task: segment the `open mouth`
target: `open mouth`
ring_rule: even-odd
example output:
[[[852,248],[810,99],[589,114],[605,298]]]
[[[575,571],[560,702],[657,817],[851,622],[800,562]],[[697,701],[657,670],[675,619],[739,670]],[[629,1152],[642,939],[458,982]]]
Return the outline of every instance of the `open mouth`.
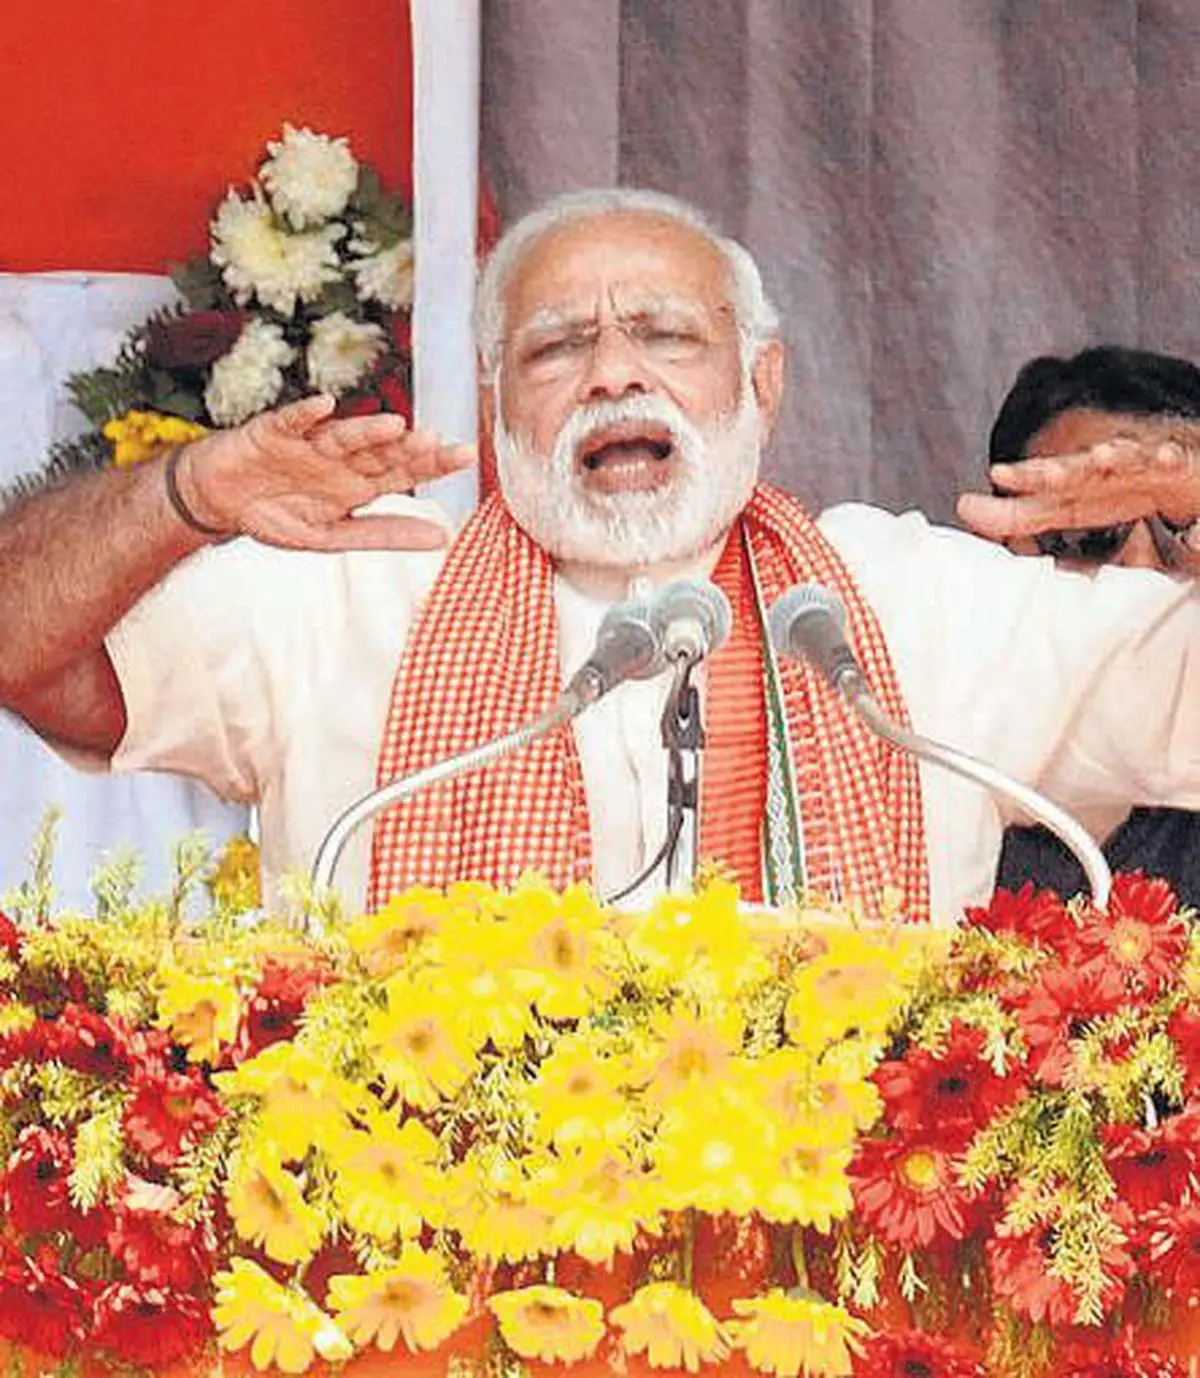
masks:
[[[669,428],[664,425],[639,421],[604,426],[590,433],[579,446],[576,453],[577,464],[597,486],[612,490],[654,487],[665,478],[669,461],[675,452],[675,442]]]

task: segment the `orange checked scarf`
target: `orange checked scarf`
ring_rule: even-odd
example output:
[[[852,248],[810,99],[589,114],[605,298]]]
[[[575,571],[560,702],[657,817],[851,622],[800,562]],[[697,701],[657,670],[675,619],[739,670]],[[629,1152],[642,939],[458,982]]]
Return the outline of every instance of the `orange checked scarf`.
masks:
[[[859,901],[876,912],[887,889],[898,890],[907,915],[928,918],[928,880],[919,783],[915,764],[871,735],[808,664],[771,653],[764,630],[764,610],[796,582],[817,581],[836,592],[847,608],[849,636],[882,708],[897,721],[909,722],[882,632],[842,560],[795,499],[760,483],[727,542],[713,577],[729,598],[735,615],[729,642],[708,660],[698,856],[732,868],[747,899],[789,902],[801,890]],[[381,746],[377,781],[382,784],[527,724],[550,706],[562,688],[551,558],[518,527],[497,495],[477,510],[453,545],[400,659]],[[415,884],[443,887],[459,879],[477,879],[506,889],[533,868],[559,888],[592,875],[588,809],[573,731],[565,728],[487,767],[423,791],[382,813],[375,827],[368,906],[375,911],[391,894]]]

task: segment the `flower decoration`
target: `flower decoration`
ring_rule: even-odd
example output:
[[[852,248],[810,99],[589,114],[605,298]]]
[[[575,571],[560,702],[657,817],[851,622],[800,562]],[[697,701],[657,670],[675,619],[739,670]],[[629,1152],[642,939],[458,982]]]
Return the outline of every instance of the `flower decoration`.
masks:
[[[952,936],[832,910],[749,914],[719,875],[634,915],[608,913],[582,885],[557,894],[532,875],[507,894],[476,884],[405,891],[374,915],[345,915],[300,895],[291,922],[240,907],[257,896],[237,878],[251,856],[241,846],[214,868],[189,851],[169,902],[122,899],[114,879],[101,882],[105,921],[45,914],[30,890],[0,920],[0,1353],[17,1369],[128,1378],[135,1374],[444,1372],[459,1378],[539,1378],[546,1373],[760,1373],[785,1378],[1020,1378],[1183,1377],[1200,1351],[1200,1106],[1195,1087],[1199,931],[1155,882],[1119,876],[1107,911],[1031,895],[1000,897]],[[1148,960],[1128,962],[1127,938]]]
[[[872,1372],[894,1372],[898,1355],[935,1340],[946,1346],[967,1342],[960,1361],[935,1346],[921,1362],[930,1374],[980,1371],[1006,1378],[1185,1372],[1178,1359],[1200,1357],[1200,1106],[1195,1075],[1200,994],[1195,987],[1200,931],[1164,883],[1138,875],[1116,877],[1107,909],[1026,889],[969,913],[945,960],[931,971],[872,1078],[883,1100],[883,1115],[859,1142],[850,1170],[855,1198],[849,1283],[883,1331],[866,1346]],[[925,1336],[919,1343],[899,1338],[907,1329]]]
[[[217,1372],[220,1362],[275,1375],[358,1363],[513,1377],[578,1365],[849,1376],[869,1325],[814,1278],[853,1207],[849,1168],[857,1136],[884,1104],[869,1076],[928,958],[929,932],[900,925],[853,933],[849,914],[749,915],[723,879],[640,914],[611,915],[580,885],[558,895],[532,876],[508,894],[471,884],[402,893],[371,917],[327,913],[313,936],[258,911],[241,915],[243,847],[212,868],[192,856],[172,902],[110,905],[104,922],[19,909],[1,923],[0,1007],[11,1036],[0,1040],[0,1334],[33,1363],[84,1365],[89,1373]],[[819,1017],[806,1024],[797,998],[816,982],[825,995]],[[831,979],[829,952],[855,958],[853,980]],[[184,902],[205,886],[213,906],[205,916]],[[869,966],[869,997],[854,1014]]]
[[[410,414],[410,311],[413,288],[411,217],[405,201],[384,189],[374,169],[356,159],[346,139],[285,125],[247,188],[230,187],[209,224],[209,253],[170,272],[182,302],[155,315],[127,335],[113,363],[71,376],[69,394],[93,427],[80,437],[52,447],[42,474],[18,483],[28,489],[77,469],[138,464],[215,427],[235,426],[266,409],[318,391],[336,394],[342,414],[384,410]]]

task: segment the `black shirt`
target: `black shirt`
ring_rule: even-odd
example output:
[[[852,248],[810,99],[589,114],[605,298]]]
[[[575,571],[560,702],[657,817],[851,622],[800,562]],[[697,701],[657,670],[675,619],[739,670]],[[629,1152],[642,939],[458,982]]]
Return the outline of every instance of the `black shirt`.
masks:
[[[1102,847],[1113,872],[1144,871],[1148,876],[1164,878],[1171,884],[1181,904],[1200,907],[1200,813],[1166,808],[1138,808],[1111,834]],[[1016,891],[1028,879],[1041,888],[1052,889],[1065,899],[1087,890],[1084,872],[1073,856],[1052,832],[1040,827],[1011,827],[1006,830],[997,872],[996,887]]]

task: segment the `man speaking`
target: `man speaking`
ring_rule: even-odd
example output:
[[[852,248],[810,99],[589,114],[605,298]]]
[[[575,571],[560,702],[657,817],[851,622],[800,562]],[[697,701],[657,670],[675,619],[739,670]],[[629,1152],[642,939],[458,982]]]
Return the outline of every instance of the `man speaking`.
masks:
[[[565,196],[518,222],[497,246],[479,284],[478,319],[482,414],[495,442],[500,489],[452,540],[435,510],[414,501],[402,514],[354,515],[364,503],[464,465],[470,457],[388,415],[334,420],[331,399],[310,399],[183,447],[160,465],[84,477],[13,509],[0,522],[1,700],[50,739],[111,760],[114,769],[163,768],[197,775],[226,797],[260,804],[265,876],[309,866],[331,820],[371,787],[514,729],[546,709],[589,653],[605,611],[638,581],[711,576],[733,606],[732,634],[700,674],[708,739],[700,785],[698,854],[734,869],[747,896],[774,900],[802,889],[948,921],[989,891],[1005,817],[978,786],[918,765],[874,738],[808,665],[774,654],[765,631],[770,607],[796,583],[818,581],[848,610],[848,633],[875,696],[889,713],[1034,783],[1066,807],[1143,802],[1200,806],[1200,714],[1195,711],[1197,607],[1189,584],[1113,570],[1107,587],[926,522],[862,507],[835,508],[815,523],[796,499],[758,482],[760,452],[778,415],[785,365],[775,317],[752,258],[684,204],[650,192],[606,191]],[[533,867],[557,884],[588,878],[602,894],[620,890],[657,852],[667,825],[667,765],[658,726],[668,684],[662,677],[623,684],[562,731],[485,769],[415,795],[350,845],[338,882],[349,903],[376,906],[404,885],[475,878],[506,886]],[[1182,446],[1085,488],[1110,521],[1156,510],[1194,518],[1200,497]],[[964,499],[963,516],[991,535],[1062,524],[1082,485],[1026,462],[1020,496]],[[1023,686],[1019,712],[1002,684]]]

